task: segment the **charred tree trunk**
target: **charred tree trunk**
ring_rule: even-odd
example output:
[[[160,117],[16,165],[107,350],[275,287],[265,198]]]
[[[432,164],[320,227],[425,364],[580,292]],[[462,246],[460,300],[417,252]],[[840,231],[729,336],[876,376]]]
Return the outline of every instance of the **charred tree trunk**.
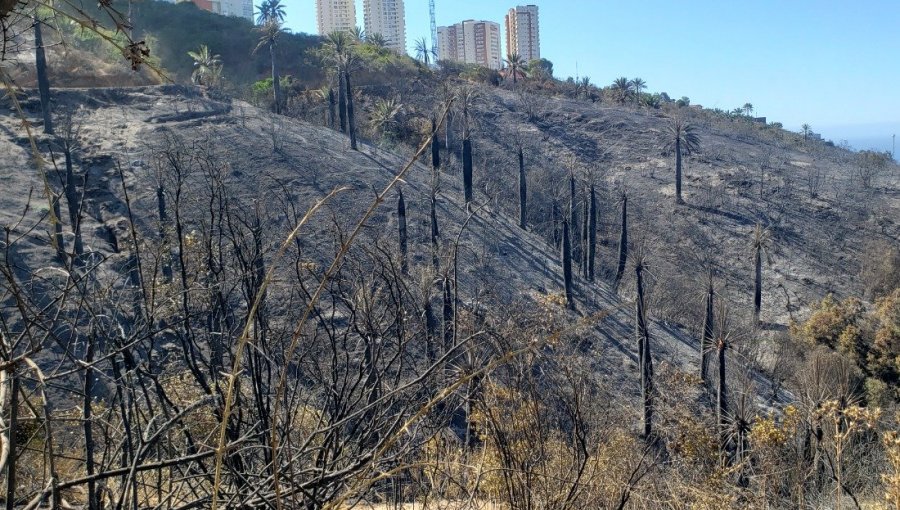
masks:
[[[595,278],[595,265],[596,253],[597,231],[597,208],[595,188],[592,184],[590,189],[589,218],[588,253],[588,280],[593,282]]]
[[[277,65],[276,50],[276,45],[273,40],[269,44],[271,63],[271,70],[273,82],[274,106],[274,110],[276,114],[280,114],[282,110],[282,96],[279,73]]]
[[[399,190],[398,205],[398,223],[399,245],[401,261],[401,269],[404,274],[408,274],[408,250],[407,227],[407,220],[405,200],[401,189]]]
[[[94,358],[94,343],[96,339],[93,336],[88,339],[86,347],[84,383],[83,388],[84,393],[83,398],[83,424],[85,451],[85,465],[86,475],[89,477],[93,476],[95,471],[94,458],[94,451],[95,447],[92,432],[92,409],[94,374],[92,369]],[[87,486],[87,501],[89,510],[100,510],[99,501],[97,497],[96,484],[92,479]]]
[[[332,129],[336,129],[336,114],[335,110],[336,106],[336,101],[333,88],[329,87],[328,94],[328,98],[329,112],[328,110],[329,127]]]
[[[754,325],[758,327],[760,324],[760,320],[762,297],[762,248],[758,246],[755,248],[754,259],[755,272],[754,287],[754,309],[753,313]]]
[[[79,187],[75,176],[71,149],[67,144],[64,149],[66,179],[64,190],[66,197],[71,227],[73,231],[73,253],[76,260],[80,260],[84,253],[84,249],[81,231],[81,220],[82,196],[79,192]],[[81,188],[85,185],[84,179],[82,179]]]
[[[463,178],[465,202],[467,207],[471,204],[473,197],[473,193],[472,189],[473,185],[473,171],[472,150],[471,141],[468,137],[463,140]]]
[[[635,264],[636,290],[637,294],[636,303],[636,333],[638,345],[642,404],[642,433],[645,438],[650,438],[652,433],[653,397],[653,370],[649,334],[646,322],[646,314],[642,262]]]
[[[621,228],[619,247],[618,263],[615,280],[615,286],[618,286],[624,273],[626,265],[628,252],[627,210],[627,195],[623,194],[622,201]]]
[[[525,170],[523,149],[519,146],[518,153],[519,175],[518,181],[519,187],[519,225],[523,230],[527,229],[527,182]]]
[[[569,218],[570,230],[572,234],[572,252],[573,256],[580,261],[579,253],[580,253],[578,241],[580,237],[576,234],[579,232],[578,224],[577,203],[576,185],[574,173],[571,173],[569,179],[570,194],[569,209]]]
[[[432,260],[434,268],[437,269],[439,265],[439,231],[436,210],[436,191],[433,190],[430,201],[430,231],[432,255]]]
[[[65,262],[66,258],[65,249],[65,244],[61,219],[61,210],[60,201],[61,197],[58,193],[53,193],[51,200],[54,215],[56,219],[53,223],[53,228],[54,244],[56,248],[58,258],[61,262]]]
[[[344,71],[340,70],[338,74],[338,109],[340,126],[340,130],[343,134],[347,132],[347,114],[346,110],[347,106],[347,98],[346,91],[344,87]]]
[[[553,235],[552,239],[554,247],[557,250],[561,249],[561,241],[562,241],[559,223],[560,213],[560,208],[556,200],[554,198],[552,205],[551,215],[551,219],[553,227]]]
[[[434,364],[437,358],[436,348],[438,335],[437,336],[438,325],[431,302],[430,287],[425,298],[424,309],[424,313],[426,325],[426,355],[430,365]]]
[[[51,110],[50,99],[50,84],[47,72],[47,62],[43,43],[41,26],[43,22],[35,17],[34,22],[35,52],[36,71],[45,133],[50,134],[54,133]]]
[[[357,150],[357,138],[355,118],[353,95],[349,72],[344,72],[344,79],[346,87],[347,114],[348,128],[350,139],[350,146],[351,150]]]
[[[724,332],[720,332],[720,337],[717,343],[718,373],[718,381],[716,411],[718,429],[720,441],[720,449],[724,459],[727,455],[727,416],[728,412],[727,393],[726,366],[726,344],[724,336]]]
[[[712,278],[710,276],[705,302],[705,312],[700,347],[700,377],[701,381],[704,385],[708,385],[708,373],[709,357],[711,352],[714,332],[714,290]]]
[[[437,121],[435,116],[433,116],[431,121],[432,129],[431,151],[432,161],[432,167],[435,172],[437,172],[441,166],[440,149],[440,143],[437,130]]]
[[[17,482],[16,463],[18,426],[19,381],[19,377],[14,367],[9,370],[9,376],[11,380],[10,389],[8,440],[7,475],[6,479],[7,483],[6,500],[5,510],[14,510],[16,498],[15,491]]]
[[[570,240],[569,222],[564,219],[562,229],[562,259],[564,283],[564,288],[567,306],[571,309],[574,309],[573,290],[572,259],[572,250]]]
[[[445,353],[449,351],[453,346],[454,330],[454,315],[453,298],[450,279],[448,275],[443,280],[443,295],[442,314],[443,324],[442,328],[443,332],[443,348]]]
[[[160,184],[157,188],[156,192],[159,221],[159,236],[162,247],[161,253],[162,257],[161,268],[164,282],[167,283],[171,282],[173,278],[173,272],[169,255],[170,251],[168,245],[168,221],[167,210],[164,185]]]
[[[589,211],[588,196],[586,193],[582,201],[582,216],[581,247],[581,273],[583,278],[588,279],[588,265],[589,223]]]
[[[676,136],[675,146],[676,160],[676,203],[681,204],[683,203],[682,194],[682,163],[681,140],[681,136]]]

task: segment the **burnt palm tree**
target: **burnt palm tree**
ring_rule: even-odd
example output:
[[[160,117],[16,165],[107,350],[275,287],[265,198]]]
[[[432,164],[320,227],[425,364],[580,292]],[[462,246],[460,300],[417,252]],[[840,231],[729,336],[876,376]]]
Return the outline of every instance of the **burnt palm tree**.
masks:
[[[618,261],[615,279],[615,287],[617,287],[623,276],[626,266],[628,251],[628,239],[627,216],[627,203],[628,199],[627,194],[623,191],[621,201],[621,227],[618,254]]]
[[[714,288],[712,271],[708,275],[708,285],[705,299],[704,300],[704,315],[703,330],[701,334],[700,351],[700,377],[701,381],[705,386],[708,382],[708,377],[709,355],[713,347],[714,327]]]
[[[268,47],[270,53],[271,65],[271,74],[273,82],[274,110],[276,114],[281,114],[282,99],[280,79],[276,54],[277,41],[282,32],[282,23],[277,19],[270,19],[258,29],[262,34],[256,47],[253,52],[254,54],[262,48]]]
[[[758,326],[760,323],[760,317],[762,297],[762,280],[763,258],[765,255],[765,260],[770,263],[769,249],[771,245],[771,232],[757,223],[752,236],[751,249],[753,250],[754,264],[754,307],[753,314],[754,324]]]
[[[683,155],[688,155],[700,149],[700,139],[692,125],[680,118],[675,118],[671,123],[665,146],[667,151],[669,150],[673,151],[675,155],[676,203],[683,204],[682,193],[682,159]]]
[[[349,133],[351,144],[351,149],[356,149],[356,136],[353,99],[350,79],[352,70],[357,61],[354,49],[355,42],[350,35],[342,31],[334,31],[327,36],[323,45],[323,60],[335,69],[338,81],[339,91],[339,114],[341,126],[341,130]]]
[[[646,269],[646,257],[641,249],[635,258],[636,308],[635,328],[636,340],[638,345],[642,407],[642,417],[641,421],[643,437],[649,439],[652,434],[653,394],[653,367],[649,331],[647,325],[647,314],[645,296],[644,273]]]
[[[514,84],[516,84],[519,76],[525,77],[526,75],[525,71],[526,63],[523,57],[516,53],[511,53],[505,60],[509,74],[511,74]]]

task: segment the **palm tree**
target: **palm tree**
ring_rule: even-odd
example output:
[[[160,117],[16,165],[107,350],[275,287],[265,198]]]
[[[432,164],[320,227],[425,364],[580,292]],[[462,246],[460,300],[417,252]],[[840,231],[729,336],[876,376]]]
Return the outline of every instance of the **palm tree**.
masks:
[[[270,18],[259,30],[262,35],[253,53],[255,53],[265,46],[269,48],[271,63],[271,71],[273,83],[274,104],[275,114],[281,114],[282,97],[280,85],[280,78],[277,65],[276,52],[277,40],[282,32],[282,27],[281,22],[274,18]]]
[[[192,82],[199,85],[210,86],[214,86],[221,72],[221,65],[220,56],[216,54],[211,54],[208,46],[204,44],[199,47],[196,51],[188,51],[187,53],[194,61],[194,70],[191,76]]]
[[[753,112],[754,108],[752,104],[748,102],[743,105],[742,109],[747,116],[751,116]]]
[[[589,97],[590,92],[592,84],[591,85],[590,77],[586,76],[580,79],[576,84],[576,97]]]
[[[634,90],[635,100],[639,103],[641,96],[643,90],[646,89],[646,83],[643,79],[639,78],[635,78],[630,81]]]
[[[355,40],[347,33],[342,31],[334,31],[327,36],[323,45],[323,53],[325,62],[333,66],[337,74],[339,90],[339,104],[342,132],[346,128],[349,133],[351,145],[351,149],[356,149],[356,139],[354,109],[350,76],[352,69],[356,62],[356,55],[354,51]]]
[[[801,127],[802,133],[806,141],[809,137],[812,133],[812,129],[810,125],[805,123]]]
[[[666,150],[674,150],[676,161],[676,202],[679,204],[683,203],[682,194],[682,158],[683,154],[689,155],[700,149],[700,140],[693,126],[680,118],[675,118],[670,126],[668,140],[667,138]]]
[[[366,37],[366,43],[379,49],[385,49],[387,46],[387,41],[381,34],[377,33],[373,33]]]
[[[374,106],[371,115],[371,125],[374,132],[380,132],[382,136],[388,135],[390,131],[397,123],[396,117],[401,112],[403,105],[396,99],[382,99],[377,101]]]
[[[620,104],[624,104],[627,100],[632,95],[633,91],[633,85],[632,81],[625,77],[621,77],[616,79],[613,83],[611,87],[614,91],[617,91],[619,96],[618,99]]]
[[[349,31],[351,37],[357,42],[366,42],[366,31],[361,27],[357,26]]]
[[[432,62],[432,58],[436,59],[436,54],[435,49],[430,47],[426,38],[423,37],[415,41],[415,48],[416,58],[422,62],[428,68]]]
[[[264,0],[263,3],[257,6],[257,16],[256,20],[258,25],[265,25],[270,22],[273,21],[283,22],[286,16],[284,6],[281,5],[281,0]]]
[[[635,258],[636,307],[635,332],[638,345],[641,395],[643,412],[641,421],[643,438],[649,439],[652,434],[653,392],[653,367],[649,333],[647,325],[647,315],[645,299],[644,272],[646,268],[646,258],[642,248]]]
[[[524,70],[526,64],[523,58],[518,53],[511,53],[505,61],[513,79],[513,83],[516,84],[520,74],[524,77],[526,73]]]
[[[757,223],[753,233],[751,245],[751,249],[753,250],[755,275],[754,276],[754,325],[760,325],[760,318],[762,294],[762,277],[763,255],[765,255],[766,261],[771,263],[769,255],[769,248],[771,245],[771,232]]]

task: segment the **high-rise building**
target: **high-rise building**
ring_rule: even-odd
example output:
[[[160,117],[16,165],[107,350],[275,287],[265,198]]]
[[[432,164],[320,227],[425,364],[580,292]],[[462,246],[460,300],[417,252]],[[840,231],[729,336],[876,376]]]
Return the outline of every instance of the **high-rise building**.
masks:
[[[324,36],[336,31],[344,31],[348,32],[352,30],[357,26],[355,0],[316,0],[317,14],[318,34]]]
[[[364,0],[364,17],[365,31],[367,35],[380,34],[387,43],[387,47],[401,54],[406,54],[406,37],[404,0]]]
[[[452,26],[438,27],[438,59],[462,62],[472,64],[476,64],[497,70],[501,68],[500,24],[488,21],[467,20]]]
[[[253,0],[179,0],[175,3],[190,2],[199,8],[211,12],[222,15],[232,16],[244,18],[253,21],[254,19],[253,4]]]
[[[517,54],[526,62],[540,58],[540,43],[538,5],[527,5],[510,9],[505,19],[506,29],[506,48],[507,56]]]

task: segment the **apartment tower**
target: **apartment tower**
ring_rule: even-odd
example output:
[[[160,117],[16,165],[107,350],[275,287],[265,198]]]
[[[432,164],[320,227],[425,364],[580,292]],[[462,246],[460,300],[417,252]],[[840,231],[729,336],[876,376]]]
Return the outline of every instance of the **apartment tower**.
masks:
[[[518,54],[526,62],[540,58],[540,41],[538,7],[534,4],[510,9],[505,19],[506,29],[506,49],[507,55]]]
[[[348,32],[352,30],[357,26],[356,19],[355,0],[316,0],[318,32],[318,34],[324,36],[336,31],[343,31]]]
[[[239,17],[254,21],[253,0],[185,0],[171,1],[169,3],[176,3],[191,2],[199,8],[211,12],[222,15]]]
[[[438,60],[447,60],[479,65],[497,70],[501,69],[500,24],[488,21],[467,20],[451,26],[438,27]]]
[[[406,54],[406,37],[404,0],[364,0],[364,15],[365,31],[367,35],[380,34],[387,43],[387,47],[400,54]]]

